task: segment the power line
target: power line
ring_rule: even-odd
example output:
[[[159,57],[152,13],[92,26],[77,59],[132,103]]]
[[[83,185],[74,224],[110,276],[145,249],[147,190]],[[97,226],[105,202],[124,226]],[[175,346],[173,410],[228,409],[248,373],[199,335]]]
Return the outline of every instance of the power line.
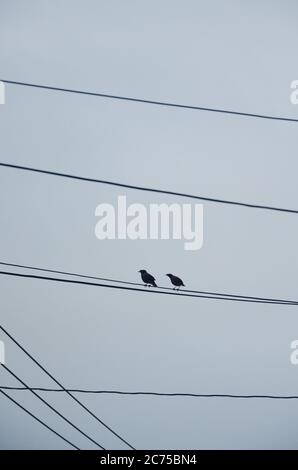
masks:
[[[36,397],[50,409],[57,415],[61,418],[81,434],[91,442],[101,449],[102,450],[106,450],[105,448],[79,428],[51,405],[34,390],[32,389],[21,379],[5,365],[3,364],[2,363],[2,367],[13,377],[19,382]]]
[[[271,301],[265,301],[249,299],[235,298],[203,295],[197,294],[187,294],[180,291],[173,291],[169,292],[167,291],[155,290],[155,288],[139,288],[124,286],[118,286],[109,284],[95,283],[84,281],[78,281],[74,280],[57,278],[42,276],[28,274],[24,274],[9,272],[0,271],[0,275],[10,276],[38,280],[44,280],[54,282],[67,283],[72,284],[107,288],[141,292],[157,294],[169,295],[173,295],[182,297],[199,298],[227,301],[244,302],[264,304],[271,304],[284,305],[288,306],[296,305],[297,307],[297,302]]]
[[[122,437],[102,420],[96,415],[70,392],[49,372],[46,368],[42,366],[40,362],[33,357],[2,325],[0,325],[0,330],[2,330],[13,342],[15,344],[45,373],[78,404],[91,416],[114,435],[118,438],[129,447],[133,450],[136,449],[130,444]]]
[[[5,392],[1,389],[0,388],[0,392],[5,396],[12,402],[24,411],[30,416],[41,424],[46,428],[59,437],[64,441],[77,450],[81,449],[78,447],[48,425],[28,410]]]
[[[25,265],[3,262],[0,261],[0,265],[15,267],[32,270],[52,273],[59,274],[76,277],[110,282],[123,284],[128,285],[139,286],[144,287],[144,284],[133,282],[126,281],[115,279],[81,274],[77,273],[64,271]],[[209,295],[216,296],[228,297],[242,299],[248,299],[266,301],[274,301],[280,303],[285,303],[298,304],[298,301],[281,299],[261,297],[240,295],[236,294],[222,293],[209,291],[191,290],[183,288],[183,292]],[[173,288],[160,286],[158,288],[172,292],[173,292]]]
[[[262,399],[276,399],[285,400],[298,399],[298,395],[281,395],[253,394],[249,395],[229,394],[209,394],[187,393],[177,392],[169,393],[163,392],[141,391],[136,391],[128,392],[130,391],[107,390],[97,390],[75,389],[66,389],[73,393],[90,394],[105,395],[103,394],[113,395],[136,396],[147,396],[168,397],[213,398],[225,398]],[[58,389],[47,388],[39,387],[30,387],[30,390],[34,390],[44,392],[64,392],[64,390]],[[0,390],[25,391],[29,389],[26,387],[22,387],[0,386]]]
[[[146,104],[168,107],[192,110],[210,112],[232,115],[249,117],[273,120],[292,122],[298,122],[298,119],[292,118],[269,115],[244,112],[214,108],[205,107],[193,105],[189,105],[170,102],[151,100],[142,98],[138,98],[116,95],[94,92],[85,91],[81,90],[43,85],[24,82],[0,79],[3,82],[9,84],[36,88],[54,91],[78,94],[83,95],[94,96],[102,98],[132,102]]]
[[[0,166],[13,169],[32,172],[71,179],[88,182],[107,185],[140,191],[150,192],[175,196],[184,197],[207,202],[223,204],[258,209],[281,212],[298,214],[298,210],[264,205],[247,203],[216,198],[200,196],[185,193],[153,188],[134,185],[86,177],[78,176],[66,173],[57,172],[19,165],[6,163],[7,162],[0,162]]]

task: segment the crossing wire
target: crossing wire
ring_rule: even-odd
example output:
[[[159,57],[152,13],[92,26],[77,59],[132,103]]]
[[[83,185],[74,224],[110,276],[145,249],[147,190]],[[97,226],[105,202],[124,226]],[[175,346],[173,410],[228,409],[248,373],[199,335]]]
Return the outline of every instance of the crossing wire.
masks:
[[[122,437],[102,420],[96,415],[70,392],[66,388],[37,360],[28,352],[26,348],[21,345],[1,324],[0,326],[0,330],[4,332],[18,347],[20,349],[45,373],[62,389],[82,408],[91,416],[98,422],[129,447],[134,451],[136,449],[130,444]]]
[[[73,393],[87,394],[104,395],[104,394],[111,395],[134,396],[144,396],[169,397],[212,398],[221,398],[266,399],[289,400],[293,400],[298,399],[298,395],[284,395],[262,394],[224,394],[216,393],[208,394],[184,392],[164,392],[142,391],[130,391],[108,390],[70,389],[69,389],[67,390]],[[22,387],[0,386],[0,390],[6,390],[21,391],[32,390],[44,392],[65,392],[61,389],[57,389],[40,387]]]
[[[57,415],[86,438],[102,450],[106,450],[105,448],[92,438],[89,436],[67,418],[54,407],[51,405],[34,390],[32,389],[21,379],[12,371],[4,364],[2,364],[2,367],[13,377],[19,382],[36,397],[50,409]]]
[[[81,449],[78,447],[51,427],[28,410],[8,394],[1,389],[0,388],[0,393],[1,393],[17,406],[24,411],[35,420],[39,422],[43,426],[59,437],[64,441],[77,450]]]

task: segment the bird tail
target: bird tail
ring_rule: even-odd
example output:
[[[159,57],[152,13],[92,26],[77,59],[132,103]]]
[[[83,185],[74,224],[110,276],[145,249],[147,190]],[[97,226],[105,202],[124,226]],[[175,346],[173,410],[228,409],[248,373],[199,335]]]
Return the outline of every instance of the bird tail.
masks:
[[[155,281],[152,283],[153,288],[154,287],[158,287]]]

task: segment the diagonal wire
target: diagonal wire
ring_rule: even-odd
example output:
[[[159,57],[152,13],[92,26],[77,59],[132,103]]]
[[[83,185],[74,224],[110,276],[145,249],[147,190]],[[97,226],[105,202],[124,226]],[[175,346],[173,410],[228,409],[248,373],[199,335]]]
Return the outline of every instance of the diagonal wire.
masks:
[[[106,450],[105,448],[79,428],[51,405],[35,391],[29,387],[29,386],[4,364],[2,364],[2,367],[13,377],[25,387],[35,396],[50,409],[57,415],[61,418],[80,433],[91,442],[101,449],[102,450]]]
[[[42,366],[40,362],[35,359],[12,335],[0,324],[0,330],[2,330],[26,355],[44,372],[62,389],[78,404],[91,416],[103,426],[124,443],[133,450],[136,449],[130,444],[122,437],[102,420],[96,415],[70,392],[44,367]]]
[[[5,396],[12,402],[41,424],[46,428],[59,437],[66,442],[71,446],[77,450],[81,449],[78,447],[66,438],[52,428],[28,410],[5,392],[1,389],[0,388],[0,393],[1,393]]]

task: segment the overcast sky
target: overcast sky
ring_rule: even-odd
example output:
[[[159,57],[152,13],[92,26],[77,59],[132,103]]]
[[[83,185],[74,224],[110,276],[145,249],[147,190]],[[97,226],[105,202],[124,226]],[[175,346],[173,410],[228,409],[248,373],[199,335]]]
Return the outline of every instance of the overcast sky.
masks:
[[[12,80],[255,113],[298,117],[298,107],[290,103],[290,82],[297,79],[298,7],[294,0],[235,1],[229,0],[194,1],[44,0],[0,0],[0,79]],[[298,338],[297,308],[292,306],[262,305],[140,293],[0,276],[1,323],[67,387],[135,391],[252,394],[298,394],[298,367],[290,363],[290,342]],[[214,197],[297,209],[297,124],[147,105],[6,85],[6,104],[0,107],[0,145],[1,161],[90,177]],[[165,273],[172,272],[182,277],[187,288],[250,295],[297,299],[298,251],[298,215],[204,203],[205,237],[201,251],[184,251],[182,241],[98,241],[94,235],[96,206],[102,202],[115,203],[118,195],[127,195],[129,203],[188,203],[189,199],[133,191],[0,168],[0,261],[30,265],[139,282],[138,270],[143,268],[154,274],[159,285],[169,286]],[[296,401],[145,397],[79,395],[83,402],[138,449],[219,449],[298,448],[297,435],[298,410]],[[0,449],[65,449],[69,446],[0,395]],[[64,395],[47,393],[44,397],[109,450],[126,447]],[[90,443],[26,392],[15,391],[11,395],[83,449],[93,448]],[[54,386],[1,332],[0,339],[5,341],[7,365],[31,386]],[[0,385],[19,385],[2,369]]]

